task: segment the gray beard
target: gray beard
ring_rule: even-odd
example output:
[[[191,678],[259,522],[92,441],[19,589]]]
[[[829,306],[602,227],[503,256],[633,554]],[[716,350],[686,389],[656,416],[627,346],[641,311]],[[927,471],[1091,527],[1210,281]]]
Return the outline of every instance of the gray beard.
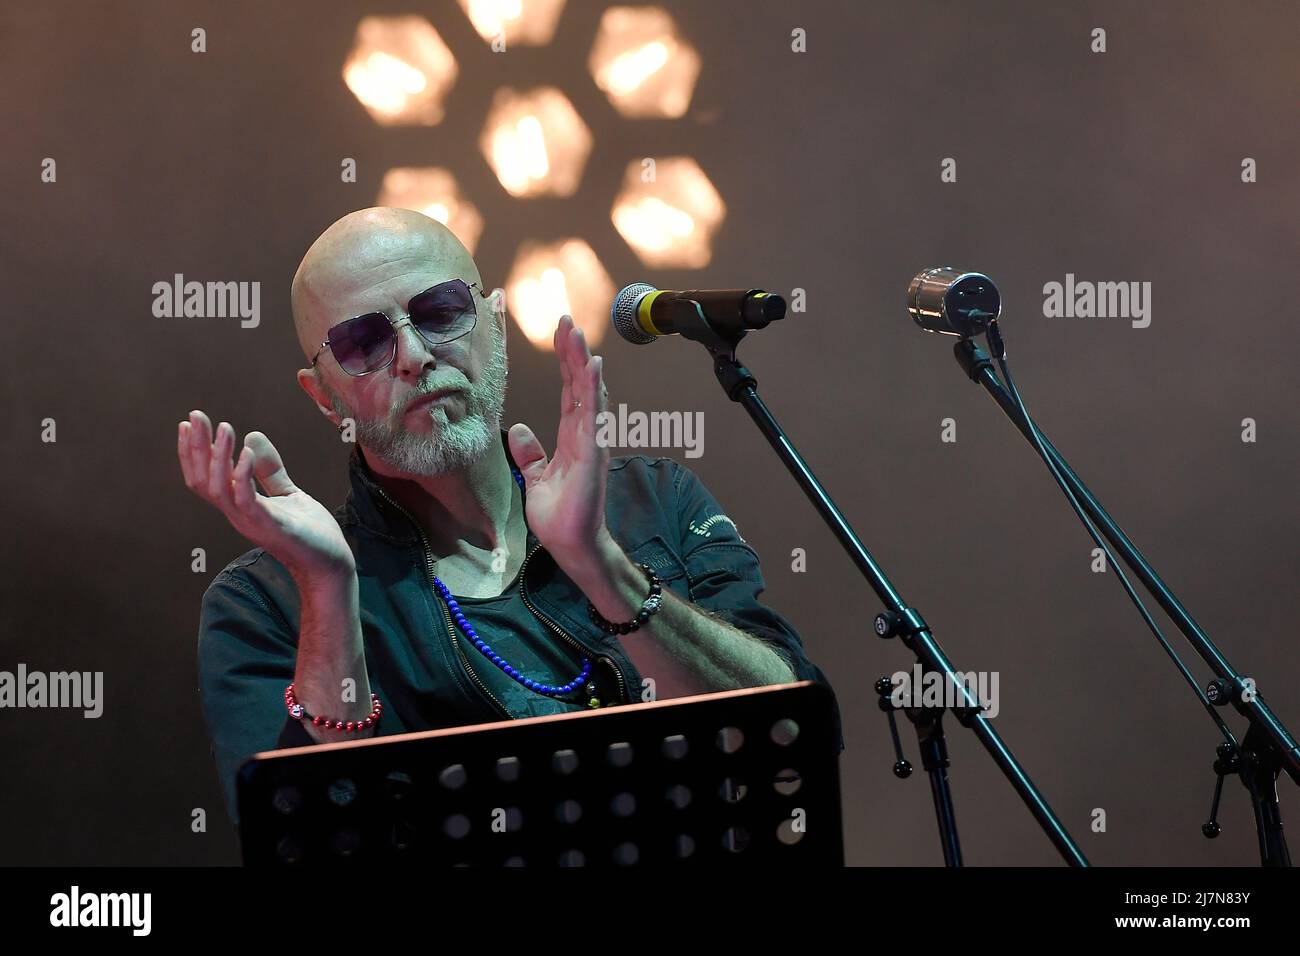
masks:
[[[353,414],[331,390],[331,407],[340,417],[352,419],[356,424],[356,435],[359,442],[393,469],[411,475],[434,476],[463,471],[489,451],[493,442],[498,442],[506,390],[507,364],[503,331],[498,330],[493,340],[492,353],[477,382],[470,382],[466,390],[466,415],[458,421],[452,421],[435,411],[431,413],[435,423],[431,433],[410,432],[403,424],[402,412],[413,396],[406,395],[401,406],[394,409],[388,418],[361,421]],[[435,387],[423,387],[424,392],[435,391]]]

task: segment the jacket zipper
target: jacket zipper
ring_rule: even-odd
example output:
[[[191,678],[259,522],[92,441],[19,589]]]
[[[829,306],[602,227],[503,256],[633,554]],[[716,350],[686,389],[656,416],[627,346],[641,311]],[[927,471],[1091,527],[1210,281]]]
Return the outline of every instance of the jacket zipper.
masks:
[[[512,718],[510,713],[482,682],[469,664],[446,605],[433,583],[434,574],[432,552],[423,530],[406,509],[396,502],[381,488],[376,485],[376,490],[392,507],[407,518],[415,529],[421,541],[425,562],[426,580],[442,611],[445,626],[454,648],[471,680],[492,703],[503,717]]]
[[[376,489],[386,502],[405,517],[415,529],[421,541],[425,560],[426,579],[440,606],[447,631],[469,677],[506,718],[513,717],[510,713],[481,681],[468,662],[445,602],[432,583],[434,578],[432,551],[423,530],[406,509],[391,498],[388,493],[376,485]],[[519,571],[519,588],[521,597],[529,611],[547,627],[581,653],[587,650],[584,646],[538,609],[531,601],[526,590],[526,570],[529,560],[541,547],[540,543],[527,553]],[[626,688],[624,676],[612,658],[602,654],[597,660],[606,664],[614,673],[619,691],[619,703],[626,701]]]
[[[530,611],[552,631],[580,652],[588,650],[544,614],[531,602],[526,590],[526,567],[532,556],[541,548],[540,543],[528,552],[521,566],[519,574],[519,587],[521,598]],[[614,672],[619,692],[618,699],[621,704],[626,701],[625,681],[622,673],[612,658],[606,655],[600,655],[597,660],[606,664]]]

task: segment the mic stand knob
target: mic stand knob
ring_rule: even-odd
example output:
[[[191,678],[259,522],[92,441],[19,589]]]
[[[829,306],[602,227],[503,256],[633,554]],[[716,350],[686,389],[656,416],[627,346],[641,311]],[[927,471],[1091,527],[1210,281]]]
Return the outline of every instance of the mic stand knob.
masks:
[[[1234,702],[1234,687],[1231,682],[1223,678],[1215,678],[1205,688],[1206,697],[1213,706],[1224,707]]]
[[[894,686],[890,677],[886,676],[881,678],[874,684],[878,697],[878,706],[886,715],[896,759],[892,769],[894,775],[900,779],[905,779],[911,775],[913,767],[904,757],[896,723],[895,712],[898,708],[892,701]]]
[[[881,677],[873,686],[878,696],[878,706],[886,714],[896,759],[892,769],[895,776],[902,780],[912,775],[913,765],[904,758],[894,712],[901,709],[917,729],[923,765],[930,779],[932,794],[942,839],[945,864],[950,867],[961,867],[962,860],[950,790],[946,773],[949,763],[941,721],[944,709],[895,703],[893,695],[896,688],[890,677]]]
[[[1228,775],[1239,772],[1240,761],[1238,748],[1226,742],[1218,745],[1216,752],[1218,756],[1213,765],[1216,780],[1209,820],[1200,828],[1206,839],[1214,839],[1223,831],[1217,819],[1224,779]]]
[[[876,635],[883,639],[889,639],[899,633],[903,623],[901,616],[892,611],[885,611],[877,615],[874,620],[873,625]]]

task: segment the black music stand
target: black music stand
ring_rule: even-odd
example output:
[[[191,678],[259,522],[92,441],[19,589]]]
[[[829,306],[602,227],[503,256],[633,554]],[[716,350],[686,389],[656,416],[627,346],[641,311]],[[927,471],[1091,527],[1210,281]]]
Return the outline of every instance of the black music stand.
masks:
[[[803,681],[647,703],[259,753],[240,767],[237,788],[243,858],[249,866],[360,865],[409,860],[425,865],[510,866],[604,866],[646,864],[744,865],[754,863],[844,865],[837,742],[830,691],[819,683]]]

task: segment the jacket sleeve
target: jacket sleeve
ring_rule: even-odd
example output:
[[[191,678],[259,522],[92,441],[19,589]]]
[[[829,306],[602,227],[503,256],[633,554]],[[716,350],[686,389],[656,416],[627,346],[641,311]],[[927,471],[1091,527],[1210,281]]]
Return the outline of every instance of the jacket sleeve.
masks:
[[[234,825],[239,826],[235,779],[240,765],[255,752],[316,743],[297,721],[289,717],[284,707],[284,690],[294,677],[298,636],[245,567],[229,566],[216,577],[203,596],[198,641],[198,662],[201,702],[227,810]]]
[[[831,691],[838,751],[844,750],[840,710],[834,691],[822,670],[808,659],[798,634],[783,616],[759,600],[765,586],[757,554],[741,537],[735,524],[691,470],[677,464],[675,480],[681,554],[686,566],[692,602],[749,634],[766,642],[788,663],[798,680],[813,680]]]

